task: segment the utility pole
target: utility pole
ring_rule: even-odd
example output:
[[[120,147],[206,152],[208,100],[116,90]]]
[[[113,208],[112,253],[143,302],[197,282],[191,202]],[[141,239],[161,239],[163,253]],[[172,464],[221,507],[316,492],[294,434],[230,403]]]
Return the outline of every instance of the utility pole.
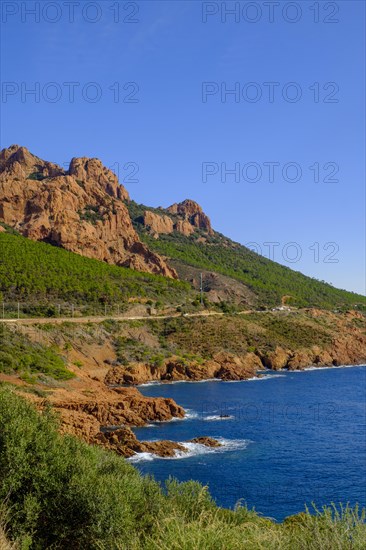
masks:
[[[20,304],[18,301],[18,306],[17,310],[18,314],[18,320],[20,317]]]

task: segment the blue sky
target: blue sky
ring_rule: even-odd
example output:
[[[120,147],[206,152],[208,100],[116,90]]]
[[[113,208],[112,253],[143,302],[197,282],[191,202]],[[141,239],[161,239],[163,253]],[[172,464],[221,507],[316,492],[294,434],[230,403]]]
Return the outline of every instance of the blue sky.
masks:
[[[304,273],[354,291],[365,292],[365,116],[364,99],[365,5],[363,1],[319,2],[276,2],[271,9],[266,2],[225,2],[176,1],[106,2],[75,2],[73,10],[63,2],[2,2],[2,100],[1,148],[17,142],[43,158],[66,165],[73,156],[99,157],[107,166],[116,169],[124,182],[134,200],[154,206],[166,206],[189,197],[200,203],[218,231],[269,256],[270,248],[274,259]],[[234,15],[224,13],[237,5],[239,9]],[[26,94],[33,88],[38,95]],[[28,10],[39,9],[34,16]],[[127,176],[138,168],[136,176]]]

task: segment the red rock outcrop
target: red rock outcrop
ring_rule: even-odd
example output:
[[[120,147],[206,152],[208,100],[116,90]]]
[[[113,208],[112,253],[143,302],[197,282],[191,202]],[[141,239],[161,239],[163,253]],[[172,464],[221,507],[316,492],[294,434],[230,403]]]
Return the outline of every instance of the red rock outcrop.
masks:
[[[44,161],[33,155],[25,148],[14,145],[0,152],[0,220],[13,227],[28,238],[45,241],[73,252],[109,263],[177,278],[176,272],[158,255],[141,242],[133,227],[125,201],[129,199],[126,189],[121,185],[113,172],[103,166],[99,159],[72,158],[68,172],[53,163]]]
[[[143,224],[156,238],[161,234],[169,234],[175,231],[180,233],[186,236],[190,236],[196,229],[201,229],[209,235],[215,234],[212,229],[210,220],[207,215],[203,212],[201,207],[194,201],[188,199],[180,203],[176,203],[166,209],[160,208],[162,214],[148,210],[143,213]]]
[[[112,450],[126,457],[130,457],[137,453],[148,452],[163,457],[175,457],[177,450],[184,454],[189,450],[180,443],[167,440],[154,441],[154,442],[139,441],[131,429],[127,427],[123,427],[115,430],[101,432],[96,435],[94,442]],[[211,448],[220,447],[221,445],[217,440],[209,437],[198,437],[188,442],[197,443]]]
[[[262,359],[265,366],[270,369],[275,370],[279,370],[287,366],[289,360],[291,356],[291,351],[285,350],[278,345],[275,350],[264,355]]]
[[[212,360],[208,360],[201,364],[194,361],[187,363],[183,363],[179,357],[172,357],[166,360],[163,365],[159,367],[142,363],[137,363],[126,366],[120,366],[112,367],[108,372],[105,378],[106,385],[119,385],[123,384],[136,385],[153,381],[177,381],[181,380],[198,381],[216,378],[224,380],[244,380],[250,378],[255,377],[258,369],[262,368],[262,364],[258,356],[253,353],[247,353],[244,357],[239,357],[228,353],[222,352],[215,355]]]
[[[184,235],[184,236],[188,236],[192,234],[193,233],[195,229],[193,225],[188,221],[184,219],[182,220],[178,220],[175,225],[174,227],[176,231]]]
[[[139,441],[133,432],[129,427],[124,427],[112,431],[100,432],[94,437],[94,442],[103,446],[125,457],[130,457],[137,453],[147,452],[155,454],[162,457],[174,457],[177,451],[185,452],[186,450],[184,446],[176,442],[164,440],[153,442],[147,442]]]
[[[136,388],[114,388],[112,391],[99,399],[71,400],[54,402],[53,406],[60,411],[63,418],[67,420],[69,413],[76,413],[94,420],[100,425],[108,426],[117,426],[123,424],[135,426],[142,426],[151,421],[165,421],[170,420],[174,417],[183,418],[185,413],[183,408],[176,404],[174,400],[169,398],[152,398],[143,396]]]
[[[177,451],[187,452],[187,448],[180,443],[164,440],[151,442],[139,441],[130,426],[144,426],[147,422],[168,421],[174,418],[184,418],[184,410],[171,399],[167,398],[155,398],[142,396],[136,388],[117,388],[111,389],[101,388],[101,397],[97,399],[89,399],[71,398],[64,401],[56,398],[52,400],[53,407],[59,412],[61,421],[61,432],[75,435],[83,439],[88,443],[100,445],[126,457],[130,457],[137,453],[146,452],[155,454],[162,457],[174,457]],[[209,437],[199,437],[191,441],[210,447],[217,447],[221,445],[217,440]],[[45,404],[39,403],[42,408]]]
[[[165,215],[160,215],[156,214],[151,211],[144,211],[144,226],[150,228],[150,230],[159,234],[168,234],[173,232],[174,228],[173,220],[169,216]]]
[[[263,355],[261,358],[264,365],[268,368],[274,370],[278,370],[285,368],[292,370],[302,370],[312,366],[317,367],[347,365],[364,363],[366,359],[366,335],[356,329],[352,329],[348,327],[348,334],[334,338],[331,343],[322,348],[318,346],[313,346],[309,348],[290,350],[283,350],[280,346],[273,351]],[[364,320],[362,314],[360,319]]]
[[[210,219],[208,217],[203,211],[200,205],[194,201],[189,199],[187,199],[180,203],[176,203],[167,208],[167,212],[181,216],[183,220],[187,220],[191,225],[197,228],[202,229],[211,235],[213,232],[211,225]]]
[[[221,352],[214,355],[213,358],[220,366],[220,370],[216,373],[216,377],[225,380],[244,380],[250,378],[256,377],[257,370],[263,368],[261,361],[257,355],[253,353],[248,353],[243,356],[236,356],[232,354]]]

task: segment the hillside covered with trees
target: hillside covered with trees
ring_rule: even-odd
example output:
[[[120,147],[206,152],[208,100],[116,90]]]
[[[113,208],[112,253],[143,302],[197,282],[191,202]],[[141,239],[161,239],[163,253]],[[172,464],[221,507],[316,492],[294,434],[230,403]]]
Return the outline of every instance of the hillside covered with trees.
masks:
[[[143,241],[147,243],[150,248],[160,254],[186,265],[219,273],[244,283],[251,290],[257,295],[257,307],[271,307],[280,305],[283,297],[287,297],[286,304],[300,307],[317,307],[326,309],[343,308],[354,308],[365,309],[366,298],[355,293],[335,288],[332,285],[304,275],[287,267],[270,260],[231,240],[216,231],[211,235],[197,228],[191,235],[183,235],[175,230],[169,234],[160,234],[158,238],[154,238],[142,222],[144,212],[149,208],[143,205],[139,205],[131,201],[129,205],[129,211],[135,227]],[[164,209],[150,209],[156,213],[164,214]]]

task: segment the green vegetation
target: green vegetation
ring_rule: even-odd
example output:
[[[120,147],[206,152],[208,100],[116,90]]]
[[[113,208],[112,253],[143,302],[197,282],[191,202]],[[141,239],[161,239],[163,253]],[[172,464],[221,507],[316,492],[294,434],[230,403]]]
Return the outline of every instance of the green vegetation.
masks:
[[[26,335],[16,330],[14,331],[9,329],[2,324],[0,327],[0,373],[9,374],[18,373],[24,381],[32,383],[45,376],[50,377],[56,380],[67,380],[75,376],[66,367],[64,361],[55,348],[32,342]]]
[[[192,353],[205,359],[210,358],[217,352],[223,351],[240,355],[250,351],[258,350],[262,353],[273,350],[279,345],[292,349],[306,348],[316,345],[323,347],[331,342],[333,333],[331,329],[323,327],[315,320],[308,317],[304,314],[296,314],[284,315],[280,313],[255,313],[244,315],[235,315],[222,317],[194,318],[182,318],[150,321],[148,327],[158,336],[161,349],[177,354],[183,354]]]
[[[125,303],[132,297],[148,298],[166,303],[175,302],[190,294],[190,284],[147,273],[142,273],[126,268],[111,265],[78,255],[46,243],[36,242],[14,234],[0,233],[0,300],[26,302],[30,304],[52,304],[39,311],[31,307],[23,312],[28,316],[40,314],[51,317],[57,315],[56,303],[93,304],[108,304],[120,302]]]
[[[329,328],[322,325],[322,320],[317,318],[309,318],[304,314],[292,314],[286,315],[266,313],[254,313],[244,316],[243,320],[257,325],[265,329],[265,337],[267,342],[271,344],[272,348],[277,344],[295,348],[308,347],[315,345],[321,346],[332,343],[332,332]]]
[[[42,172],[34,172],[30,174],[29,174],[27,178],[28,179],[32,180],[41,181],[45,179],[46,179],[46,175],[45,177]]]
[[[93,224],[94,225],[99,221],[103,221],[103,214],[101,214],[98,206],[88,205],[83,209],[83,210],[78,212],[81,220],[84,220],[89,222]]]
[[[176,232],[166,235],[160,235],[159,240],[151,237],[141,223],[142,215],[145,210],[154,210],[143,205],[139,205],[131,201],[128,207],[136,229],[141,237],[151,249],[158,253],[192,266],[217,272],[242,282],[255,292],[258,298],[258,306],[270,307],[279,305],[283,296],[289,296],[287,304],[302,307],[318,307],[326,309],[343,308],[354,308],[356,304],[361,308],[365,308],[366,302],[364,297],[351,292],[335,288],[331,285],[306,276],[300,273],[257,254],[245,247],[217,233],[210,237],[198,230],[188,237]],[[204,236],[207,242],[199,242],[198,238]],[[160,214],[164,212],[157,210]]]
[[[167,319],[151,319],[144,321],[121,321],[109,320],[89,326],[68,327],[66,323],[53,326],[52,341],[60,334],[78,348],[88,337],[102,344],[107,339],[114,347],[118,364],[127,365],[132,362],[141,362],[155,366],[160,366],[166,358],[174,356],[181,359],[182,365],[194,361],[199,364],[221,351],[238,355],[244,355],[248,352],[254,352],[261,356],[281,346],[285,349],[298,350],[308,349],[316,345],[323,349],[331,346],[332,340],[341,330],[329,321],[329,327],[322,318],[314,318],[304,313],[263,312],[240,315],[189,318],[182,317]]]
[[[220,243],[206,244],[197,242],[193,237],[185,238],[184,242],[175,235],[162,235],[158,241],[145,236],[144,239],[148,246],[157,252],[172,258],[181,260],[193,266],[214,271],[242,281],[257,294],[260,306],[276,306],[281,303],[282,296],[290,295],[291,299],[286,303],[300,307],[319,307],[327,309],[332,309],[336,307],[353,307],[357,304],[365,304],[365,300],[362,296],[336,288],[271,261],[239,245],[227,248]]]
[[[218,508],[205,487],[193,481],[179,483],[171,479],[162,487],[149,477],[143,477],[124,459],[100,448],[90,446],[71,436],[61,436],[57,430],[57,421],[49,407],[41,413],[7,387],[1,387],[0,395],[0,497],[7,538],[16,542],[22,550],[60,549],[121,550],[232,550],[251,549],[282,550],[303,549],[362,550],[366,537],[365,512],[349,508],[325,508],[313,515],[307,511],[277,524],[239,505],[235,511]]]
[[[163,362],[164,358],[170,355],[166,352],[168,351],[157,353],[157,350],[134,338],[123,336],[117,336],[115,340],[115,347],[118,364],[127,365],[131,362],[145,362],[159,367]]]

